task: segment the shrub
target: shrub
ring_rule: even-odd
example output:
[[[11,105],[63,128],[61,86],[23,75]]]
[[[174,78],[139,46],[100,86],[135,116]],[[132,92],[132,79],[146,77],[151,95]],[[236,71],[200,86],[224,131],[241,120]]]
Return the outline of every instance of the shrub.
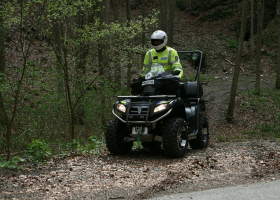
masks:
[[[229,43],[228,47],[231,48],[237,48],[237,41],[235,40],[230,39],[229,42]]]
[[[37,161],[42,161],[48,158],[51,154],[51,152],[47,144],[44,140],[33,140],[31,144],[28,145],[28,149],[26,151],[26,155],[30,157],[31,157],[32,160]]]
[[[16,156],[11,159],[12,160],[7,161],[0,157],[0,167],[14,169],[18,169],[19,167],[19,165],[20,163],[25,161],[25,159],[18,157],[20,156]]]

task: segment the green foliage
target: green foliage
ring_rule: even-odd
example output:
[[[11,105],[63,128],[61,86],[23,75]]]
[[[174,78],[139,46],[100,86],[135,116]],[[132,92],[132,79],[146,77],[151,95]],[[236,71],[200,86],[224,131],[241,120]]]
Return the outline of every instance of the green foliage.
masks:
[[[183,11],[187,8],[187,4],[186,6],[187,3],[186,0],[176,0],[176,4],[179,9],[179,10]]]
[[[245,137],[250,140],[255,139],[276,139],[280,137],[279,127],[280,127],[279,118],[280,120],[280,92],[275,89],[269,89],[261,91],[260,95],[254,95],[255,91],[254,89],[246,93],[242,93],[241,99],[243,99],[241,108],[245,113],[249,110],[253,111],[253,112],[256,117],[257,122],[259,118],[262,118],[262,120],[266,120],[268,122],[260,124],[256,122],[253,128],[244,132]],[[246,121],[246,123],[252,125],[252,121]],[[256,119],[252,118],[253,122]]]
[[[223,33],[217,33],[216,35],[218,39],[223,40],[227,38]]]
[[[5,81],[0,87],[4,100],[4,105],[9,118],[12,114],[15,97],[15,91],[18,86],[18,78],[22,73],[22,60],[24,55],[28,55],[25,73],[23,79],[23,84],[20,88],[17,108],[14,123],[15,131],[11,140],[12,149],[21,151],[27,149],[26,153],[36,160],[43,160],[49,156],[50,151],[46,144],[51,144],[55,148],[60,149],[60,141],[65,141],[69,136],[70,113],[69,108],[69,102],[67,98],[70,94],[72,103],[76,106],[74,110],[74,117],[78,116],[75,122],[76,140],[71,144],[80,152],[89,152],[100,144],[90,135],[101,135],[104,128],[100,116],[104,116],[104,122],[111,118],[111,105],[117,95],[127,93],[123,79],[119,86],[99,76],[99,69],[103,68],[106,76],[113,75],[113,71],[117,67],[125,68],[128,63],[132,63],[136,69],[138,60],[134,56],[147,51],[141,45],[141,33],[155,26],[157,22],[156,14],[153,10],[148,17],[143,19],[146,30],[143,30],[142,19],[131,20],[129,28],[126,22],[120,23],[102,24],[96,14],[101,8],[95,5],[101,0],[93,1],[78,0],[71,2],[65,0],[47,1],[39,0],[35,1],[29,0],[23,2],[11,1],[7,2],[5,6],[4,18],[9,40],[20,41],[25,44],[34,43],[29,52],[21,52],[20,42],[15,42],[16,45],[9,45],[9,51],[16,53],[15,60],[9,60],[11,64],[7,67]],[[59,44],[61,48],[61,56],[65,58],[61,64],[56,61],[57,52],[53,48],[53,30],[59,30],[63,35]],[[102,54],[106,55],[105,62],[99,67],[97,45],[111,46]],[[89,51],[84,60],[83,69],[77,69],[77,61],[85,49]],[[88,16],[95,16],[89,22],[82,25],[77,22],[81,14],[85,14],[84,19]],[[6,148],[6,141],[3,134],[5,127],[1,126],[0,142],[1,150]],[[67,61],[67,71],[70,75],[68,83],[65,80],[64,71]],[[39,31],[42,36],[48,37],[48,42],[37,40]],[[20,39],[21,34],[14,34],[14,30],[21,30],[24,37]],[[70,93],[66,93],[65,83],[69,85]],[[28,146],[29,141],[37,141]],[[128,57],[127,52],[131,52],[132,56]]]
[[[235,48],[236,49],[238,44],[236,40],[231,39],[229,40],[228,41],[229,44],[228,45],[229,48]]]
[[[262,36],[262,42],[267,46],[271,48],[277,48],[278,33],[278,29],[279,23],[278,25],[277,20],[272,20],[264,30]]]
[[[73,142],[69,143],[63,143],[63,145],[64,153],[68,154],[70,152],[75,152],[79,154],[99,154],[102,150],[104,146],[104,142],[98,139],[96,135],[93,135],[89,137],[87,141],[86,141],[82,139],[74,139]]]
[[[260,131],[263,132],[270,132],[272,130],[271,125],[267,124],[263,124],[260,128]]]
[[[25,162],[25,159],[18,157],[20,156],[16,156],[14,157],[8,161],[7,161],[3,158],[0,157],[0,167],[4,168],[15,169],[19,169],[20,167],[20,163]]]
[[[52,154],[48,145],[44,140],[33,140],[31,144],[29,144],[27,150],[25,151],[26,155],[30,157],[32,160],[40,162],[46,160],[49,156],[53,155]]]

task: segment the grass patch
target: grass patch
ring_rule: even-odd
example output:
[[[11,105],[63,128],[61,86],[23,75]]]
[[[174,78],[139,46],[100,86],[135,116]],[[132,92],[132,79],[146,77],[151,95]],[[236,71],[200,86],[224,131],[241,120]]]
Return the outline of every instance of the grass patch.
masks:
[[[200,76],[199,80],[202,81],[212,81],[216,80],[215,77],[210,75],[204,74],[201,73]],[[192,76],[188,78],[187,77],[183,77],[184,80],[190,81],[195,81],[195,76]],[[184,82],[186,81],[182,81]]]

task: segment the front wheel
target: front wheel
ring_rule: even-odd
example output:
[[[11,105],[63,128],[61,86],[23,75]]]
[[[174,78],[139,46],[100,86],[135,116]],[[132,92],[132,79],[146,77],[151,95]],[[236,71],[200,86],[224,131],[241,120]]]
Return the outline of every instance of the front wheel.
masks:
[[[165,153],[168,157],[175,158],[183,157],[186,151],[188,142],[187,139],[187,129],[186,122],[181,118],[177,117],[169,119],[165,122],[165,126],[163,134],[163,148]]]
[[[124,138],[127,137],[129,137],[129,132],[125,124],[116,119],[112,120],[111,120],[107,126],[106,132],[105,133],[106,145],[108,149],[111,154],[120,155],[126,154],[129,153],[133,145],[133,142],[124,142]]]
[[[209,128],[208,121],[206,116],[200,115],[200,125],[197,137],[196,139],[192,140],[189,141],[190,147],[193,149],[203,149],[207,147],[209,143]]]

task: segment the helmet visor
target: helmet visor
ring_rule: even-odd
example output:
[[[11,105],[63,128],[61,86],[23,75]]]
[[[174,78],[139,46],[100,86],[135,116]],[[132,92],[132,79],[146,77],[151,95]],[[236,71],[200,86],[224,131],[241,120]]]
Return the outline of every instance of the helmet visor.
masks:
[[[163,40],[155,39],[151,39],[151,43],[153,46],[157,46],[163,43],[165,41]]]

